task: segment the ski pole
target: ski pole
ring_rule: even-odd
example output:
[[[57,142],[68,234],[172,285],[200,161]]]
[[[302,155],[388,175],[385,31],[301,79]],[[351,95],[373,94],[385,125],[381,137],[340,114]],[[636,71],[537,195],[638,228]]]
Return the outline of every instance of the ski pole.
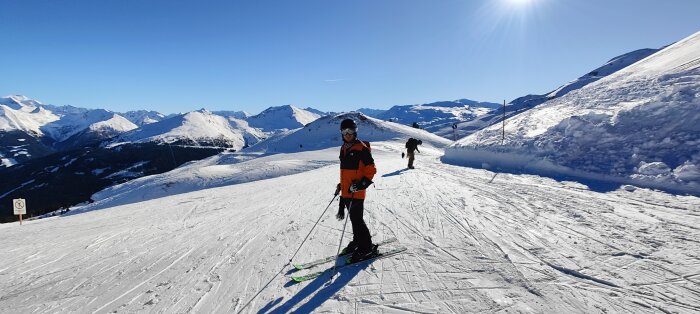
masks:
[[[336,193],[331,201],[327,206],[312,228],[306,236],[299,247],[294,254],[289,260],[288,264],[284,266],[289,265],[293,259],[298,253],[301,248],[308,238],[319,222],[320,221],[327,210],[336,198],[339,195]]]
[[[341,234],[340,242],[338,248],[336,256],[334,265],[331,277],[330,276],[329,283],[333,278],[336,274],[337,261],[340,251],[342,244],[343,238],[344,236],[347,223],[348,217],[346,217],[345,220],[343,230]],[[348,214],[347,216],[350,216],[350,211],[352,207],[352,203],[354,199],[354,193],[353,191],[348,207]]]
[[[304,239],[297,250],[285,265],[283,265],[281,269],[272,277],[268,283],[255,294],[237,313],[240,314],[261,292],[265,290],[274,279],[289,265],[290,265],[293,259],[298,253],[312,232],[318,224],[330,206],[339,194],[340,193],[336,192],[333,198],[326,207],[314,225]]]

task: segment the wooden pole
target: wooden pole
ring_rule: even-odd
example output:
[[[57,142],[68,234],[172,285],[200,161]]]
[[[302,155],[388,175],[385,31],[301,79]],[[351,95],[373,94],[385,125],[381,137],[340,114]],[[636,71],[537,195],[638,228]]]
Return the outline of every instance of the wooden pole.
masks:
[[[22,214],[19,215],[20,225],[22,225]]]

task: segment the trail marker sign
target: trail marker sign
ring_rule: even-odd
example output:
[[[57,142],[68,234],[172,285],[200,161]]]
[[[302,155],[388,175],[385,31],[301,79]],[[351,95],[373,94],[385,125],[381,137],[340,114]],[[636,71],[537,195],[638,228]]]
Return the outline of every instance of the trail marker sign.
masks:
[[[26,215],[26,203],[25,199],[13,199],[14,214],[19,216],[20,222],[20,226],[22,223],[22,215]]]

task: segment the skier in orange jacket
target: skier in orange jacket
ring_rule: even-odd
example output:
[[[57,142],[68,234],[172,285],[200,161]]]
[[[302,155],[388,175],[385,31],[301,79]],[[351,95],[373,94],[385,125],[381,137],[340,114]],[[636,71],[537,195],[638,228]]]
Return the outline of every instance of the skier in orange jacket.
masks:
[[[340,182],[336,187],[342,192],[340,200],[339,210],[336,216],[340,221],[345,218],[344,209],[348,209],[353,231],[353,239],[343,251],[345,254],[352,253],[352,260],[359,260],[377,253],[377,246],[372,243],[371,236],[363,218],[365,193],[365,189],[371,185],[376,171],[369,142],[357,140],[357,124],[351,119],[346,119],[341,122],[341,133],[344,142],[340,150]]]

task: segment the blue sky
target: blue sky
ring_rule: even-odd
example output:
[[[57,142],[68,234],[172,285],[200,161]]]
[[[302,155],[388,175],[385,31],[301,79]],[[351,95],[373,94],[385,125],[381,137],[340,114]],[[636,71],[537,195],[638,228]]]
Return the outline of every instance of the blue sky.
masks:
[[[548,92],[624,53],[641,48],[658,48],[700,31],[700,0],[403,0],[247,0],[243,1],[113,0],[86,1],[72,0],[0,0],[0,95],[21,94],[46,103],[121,111],[147,109],[170,113],[206,108],[210,110],[244,110],[255,114],[268,107],[289,104],[331,111],[346,111],[363,107],[386,109],[392,106],[465,98],[481,101],[500,102],[528,94]]]

